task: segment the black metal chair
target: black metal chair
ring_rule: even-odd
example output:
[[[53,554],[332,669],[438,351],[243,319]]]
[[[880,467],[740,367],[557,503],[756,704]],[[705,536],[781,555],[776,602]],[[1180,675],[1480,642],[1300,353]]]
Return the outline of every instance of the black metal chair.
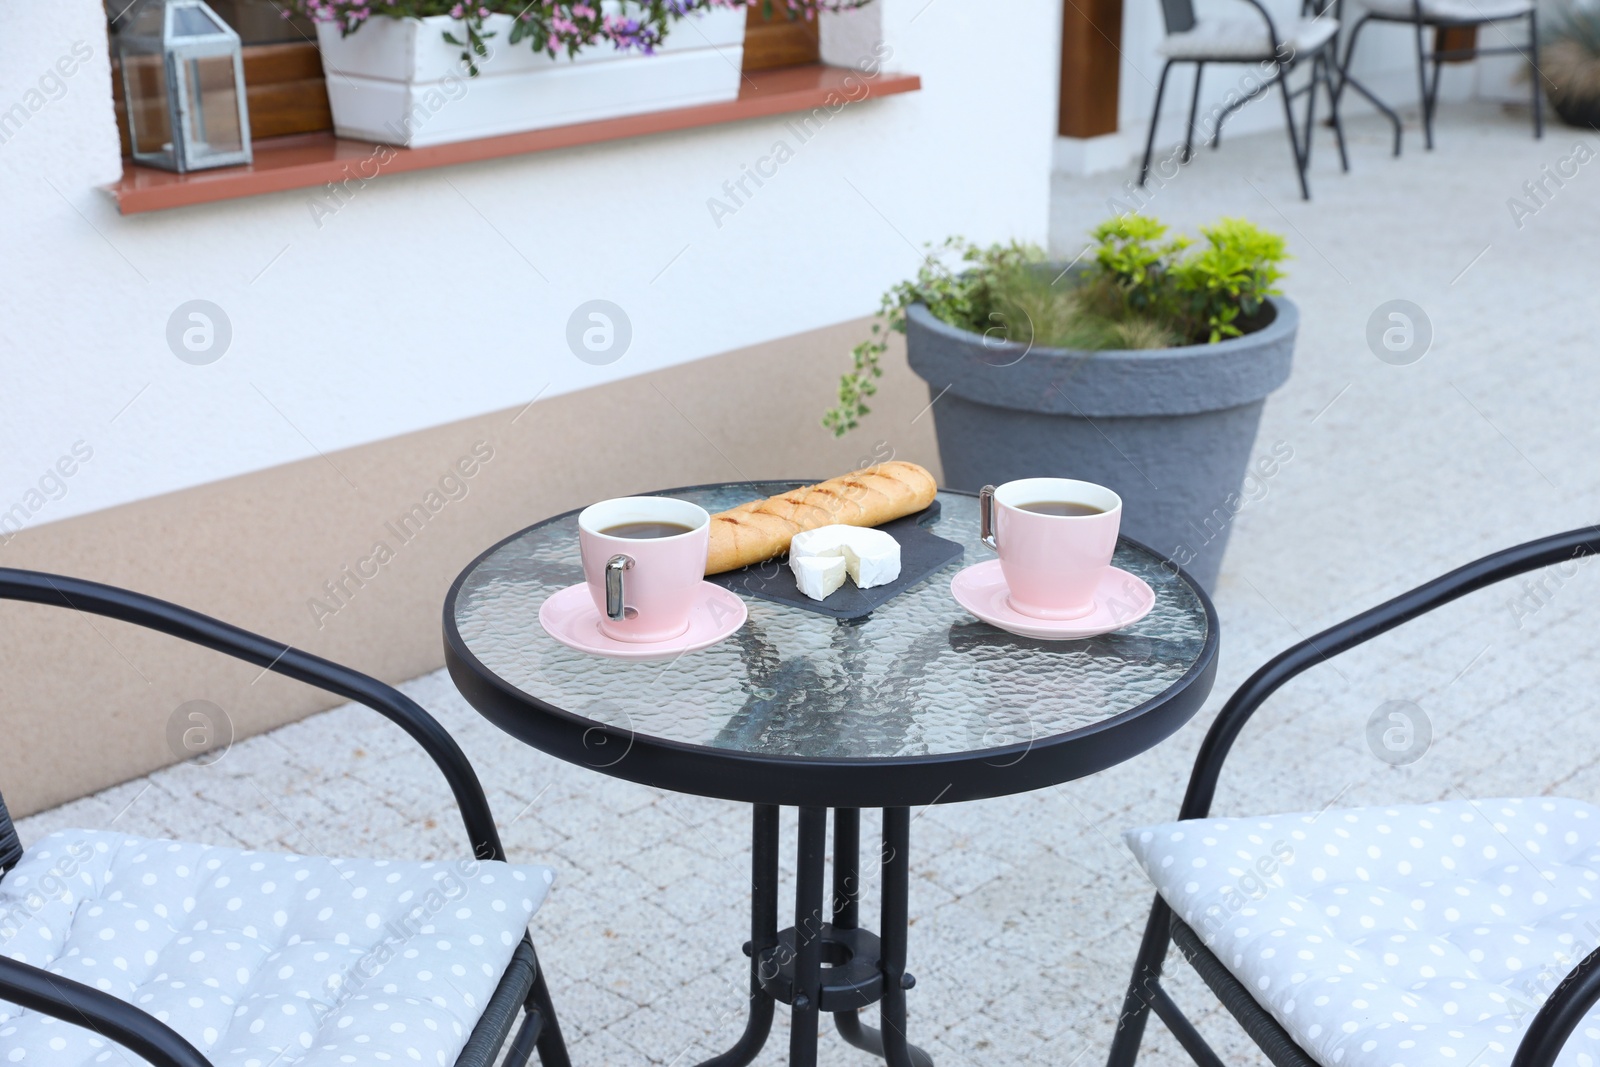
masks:
[[[67,608],[136,624],[203,646],[363,704],[399,725],[427,752],[447,780],[458,804],[475,861],[505,861],[505,854],[489,805],[473,768],[450,734],[418,704],[393,688],[363,674],[182,607],[152,597],[93,582],[25,570],[0,568],[0,598]],[[209,1067],[210,1061],[177,1030],[110,992],[13,959],[0,944],[0,1000],[84,1028],[130,1050],[158,1067]],[[531,939],[525,930],[456,1061],[456,1067],[490,1067],[510,1036],[519,1012],[523,1015],[505,1062],[513,1067],[524,1067],[536,1049],[543,1067],[571,1067],[559,1026]],[[25,859],[15,830],[0,798],[0,879]],[[8,1040],[0,1036],[0,1060],[8,1050]]]
[[[1211,830],[1219,820],[1208,819],[1224,760],[1247,721],[1275,691],[1302,672],[1462,596],[1532,570],[1572,563],[1582,557],[1600,554],[1600,526],[1550,536],[1495,553],[1446,574],[1292,646],[1256,671],[1231,697],[1209,729],[1198,752],[1177,823],[1159,829]],[[1160,1017],[1191,1058],[1202,1067],[1223,1067],[1220,1059],[1162,985],[1163,964],[1172,942],[1272,1062],[1280,1067],[1324,1067],[1261,1002],[1261,994],[1239,979],[1240,958],[1221,959],[1165,896],[1157,894],[1147,922],[1108,1058],[1109,1067],[1133,1067],[1151,1010]],[[1568,1037],[1600,999],[1600,949],[1595,949],[1557,984],[1519,1037],[1511,1067],[1552,1067]],[[1448,1062],[1420,1048],[1414,1063]],[[1306,971],[1328,966],[1324,962],[1306,963],[1301,955],[1292,965]],[[1347,994],[1360,980],[1345,973],[1330,980],[1347,982]],[[1220,926],[1229,927],[1242,910],[1225,911]],[[1263,856],[1261,872],[1276,871],[1278,861]],[[1561,936],[1568,942],[1584,933],[1573,928]],[[1253,818],[1230,821],[1249,828],[1258,825]],[[1438,976],[1441,981],[1456,977],[1447,969]],[[1350,844],[1358,848],[1370,844],[1357,837]],[[1286,958],[1292,945],[1279,940]]]
[[[1219,146],[1222,123],[1236,110],[1275,86],[1281,86],[1286,122],[1303,199],[1310,199],[1307,176],[1315,124],[1315,98],[1319,84],[1327,89],[1330,103],[1338,98],[1332,74],[1336,70],[1338,23],[1335,10],[1321,0],[1304,0],[1299,18],[1281,29],[1259,0],[1246,0],[1256,11],[1246,17],[1197,20],[1191,0],[1161,0],[1166,35],[1160,47],[1164,58],[1139,178],[1140,187],[1147,186],[1168,73],[1176,63],[1195,63],[1195,79],[1184,146],[1178,159],[1185,165],[1191,162],[1202,79],[1207,65],[1260,63],[1267,76],[1245,92],[1234,96],[1217,114],[1210,146]],[[1313,64],[1309,84],[1292,91],[1287,83],[1290,73],[1306,58]],[[1292,99],[1302,93],[1308,95],[1303,144],[1296,126]],[[1336,107],[1332,109],[1332,121],[1343,170],[1349,171],[1348,158]]]
[[[1445,62],[1491,55],[1517,54],[1529,59],[1531,67],[1531,98],[1535,139],[1543,138],[1542,79],[1539,70],[1537,6],[1534,0],[1358,0],[1366,10],[1353,26],[1340,70],[1344,73],[1339,86],[1349,82],[1388,117],[1395,128],[1394,155],[1400,155],[1400,120],[1393,110],[1364,86],[1347,75],[1362,29],[1371,21],[1410,25],[1414,28],[1420,103],[1427,150],[1434,148],[1433,123],[1436,110],[1441,68]],[[1529,25],[1529,44],[1526,50],[1512,45],[1484,48],[1429,50],[1424,39],[1426,30],[1473,29],[1526,18]],[[1336,91],[1333,98],[1333,115],[1339,115],[1340,92]],[[1427,65],[1432,64],[1431,78]]]

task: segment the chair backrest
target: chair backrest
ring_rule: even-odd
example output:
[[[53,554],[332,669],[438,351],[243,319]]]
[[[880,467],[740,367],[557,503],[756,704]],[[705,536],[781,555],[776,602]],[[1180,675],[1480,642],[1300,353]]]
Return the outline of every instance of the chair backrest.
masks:
[[[1569,564],[1589,556],[1600,557],[1600,529],[1599,525],[1565,532],[1497,551],[1442,575],[1295,644],[1256,670],[1231,696],[1213,720],[1198,751],[1179,817],[1180,821],[1208,817],[1224,761],[1244,725],[1271,695],[1294,676],[1471,592],[1536,569]],[[1596,990],[1600,997],[1600,975],[1596,975]]]
[[[1193,29],[1196,22],[1192,0],[1161,0],[1165,29],[1168,34],[1181,33]]]
[[[183,607],[128,590],[60,575],[0,567],[0,599],[62,607],[129,622],[197,644],[365,705],[403,728],[427,753],[450,784],[477,859],[504,861],[506,857],[494,818],[474,769],[452,735],[415,701],[377,679]],[[22,856],[9,818],[0,802],[0,872]]]
[[[13,823],[6,808],[3,797],[0,795],[0,874],[6,872],[20,860],[23,851]]]

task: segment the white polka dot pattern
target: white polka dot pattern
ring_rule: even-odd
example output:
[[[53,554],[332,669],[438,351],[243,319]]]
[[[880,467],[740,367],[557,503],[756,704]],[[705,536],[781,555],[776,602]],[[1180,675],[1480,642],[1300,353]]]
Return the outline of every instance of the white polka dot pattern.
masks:
[[[1439,804],[1173,823],[1130,832],[1125,839],[1165,900],[1306,1051],[1326,1067],[1417,1067],[1452,1063],[1482,1067],[1507,1065],[1538,1007],[1568,972],[1600,942],[1600,808],[1559,797],[1445,802]],[[1599,1011],[1573,1032],[1558,1062],[1564,1067],[1593,1067],[1600,1059]]]
[[[554,878],[549,868],[468,860],[431,863],[328,859],[132,838],[109,832],[67,830],[44,837],[0,883],[0,953],[114,994],[171,1025],[219,1067],[321,1067],[357,1063],[453,1065]],[[135,1060],[87,1030],[0,1001],[0,1062],[72,1067]]]

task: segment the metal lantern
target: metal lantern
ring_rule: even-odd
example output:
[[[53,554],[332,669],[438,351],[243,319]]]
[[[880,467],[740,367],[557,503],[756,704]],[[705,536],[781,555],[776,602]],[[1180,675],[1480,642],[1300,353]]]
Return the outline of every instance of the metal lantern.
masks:
[[[133,158],[139,163],[179,172],[251,162],[252,158],[240,38],[203,0],[140,0],[120,20],[116,38]]]

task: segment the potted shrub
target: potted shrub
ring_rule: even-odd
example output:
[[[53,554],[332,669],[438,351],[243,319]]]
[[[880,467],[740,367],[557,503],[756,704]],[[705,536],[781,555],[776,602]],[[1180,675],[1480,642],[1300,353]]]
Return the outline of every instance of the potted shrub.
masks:
[[[298,9],[315,21],[337,135],[395,146],[417,147],[733,99],[740,91],[746,0],[473,0],[296,0]],[[817,11],[860,6],[869,0],[776,0],[793,17],[815,17]],[[695,28],[672,34],[679,20],[692,20]]]
[[[1554,20],[1554,24],[1541,45],[1540,70],[1551,105],[1564,122],[1576,127],[1600,129],[1600,11],[1592,7],[1567,6]]]
[[[1208,588],[1215,581],[1249,466],[1262,485],[1292,453],[1251,455],[1264,401],[1289,375],[1298,319],[1296,307],[1274,289],[1286,253],[1283,239],[1242,220],[1225,219],[1204,228],[1198,247],[1146,216],[1125,215],[1098,226],[1093,261],[1078,270],[1048,264],[1037,247],[1017,243],[980,248],[954,238],[944,248],[965,266],[953,271],[931,256],[916,277],[887,292],[872,337],[854,349],[854,369],[841,379],[839,405],[824,416],[825,426],[845,434],[867,413],[888,328],[906,333],[909,364],[928,383],[945,481],[958,490],[1046,474],[1088,479],[1114,488],[1125,500],[1124,532],[1176,560]]]

